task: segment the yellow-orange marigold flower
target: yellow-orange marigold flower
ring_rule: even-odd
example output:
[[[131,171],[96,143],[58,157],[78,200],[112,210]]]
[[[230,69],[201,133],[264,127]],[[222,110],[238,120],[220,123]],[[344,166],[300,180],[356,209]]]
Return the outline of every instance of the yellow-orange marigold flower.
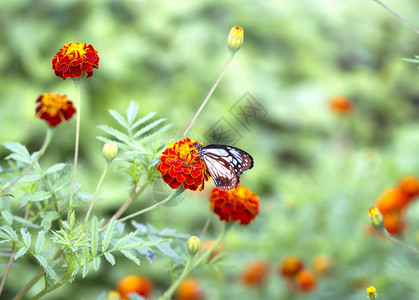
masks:
[[[264,261],[258,260],[254,260],[247,264],[244,269],[241,275],[241,279],[244,284],[248,286],[259,286],[266,282],[266,280],[269,274],[270,269],[269,267],[269,263]]]
[[[199,156],[194,145],[195,141],[186,138],[175,143],[171,142],[168,148],[164,151],[160,157],[160,163],[157,168],[157,169],[161,174],[164,181],[173,189],[177,189],[182,186],[185,189],[193,190],[194,191],[198,189],[202,190],[204,186],[204,181],[209,179],[208,178],[207,172],[205,164]]]
[[[306,292],[310,291],[314,289],[316,285],[316,280],[314,276],[310,271],[306,270],[301,270],[301,271],[297,273],[296,278],[298,284],[301,291]]]
[[[93,73],[93,68],[98,68],[99,59],[98,52],[91,44],[87,45],[84,43],[74,43],[70,42],[69,44],[65,44],[61,49],[59,49],[58,53],[52,57],[52,67],[55,72],[56,76],[63,78],[64,80],[67,78],[76,78],[81,77],[85,71],[87,75],[86,78],[92,77]]]
[[[61,123],[64,120],[69,120],[73,115],[76,111],[71,101],[68,100],[67,96],[59,94],[55,92],[56,93],[45,93],[39,97],[36,101],[39,105],[36,109],[36,117],[44,120],[52,127],[54,127]]]
[[[299,271],[303,269],[304,265],[302,261],[299,257],[295,256],[286,256],[283,260],[280,266],[279,271],[279,272],[283,277],[290,278],[296,275]]]
[[[405,193],[408,197],[412,198],[418,196],[419,194],[419,179],[413,176],[405,176],[400,180],[399,185],[400,190]]]
[[[180,285],[177,290],[175,297],[176,300],[203,300],[204,298],[204,294],[202,289],[198,282],[195,280],[190,278],[186,278]]]
[[[367,293],[370,299],[375,299],[376,297],[376,288],[373,286],[371,286],[367,288]]]
[[[255,218],[259,211],[259,197],[244,186],[240,185],[236,188],[229,191],[223,191],[216,188],[213,189],[209,198],[210,202],[210,209],[219,216],[220,220],[224,221],[228,223],[231,221],[239,221],[243,225],[247,225]]]
[[[383,215],[389,212],[398,211],[399,211],[405,207],[406,207],[409,202],[409,198],[401,189],[397,188],[388,188],[377,200],[376,205],[380,211]]]
[[[405,222],[406,222],[405,218],[400,212],[394,211],[393,212],[389,212],[385,214],[383,214],[384,220],[384,226],[385,228],[390,234],[395,235],[399,235],[403,233],[405,228]]]
[[[321,275],[327,275],[330,273],[332,265],[331,260],[331,258],[327,255],[321,254],[323,255],[318,255],[313,258],[312,265],[315,272]]]
[[[341,115],[345,115],[351,113],[353,109],[353,102],[349,99],[345,97],[341,96],[334,96],[329,99],[329,106],[332,111],[336,113]]]
[[[148,278],[143,276],[135,275],[130,275],[123,278],[118,284],[117,289],[120,295],[122,300],[129,300],[128,294],[135,293],[145,298],[149,297],[152,292],[154,286],[152,281]]]

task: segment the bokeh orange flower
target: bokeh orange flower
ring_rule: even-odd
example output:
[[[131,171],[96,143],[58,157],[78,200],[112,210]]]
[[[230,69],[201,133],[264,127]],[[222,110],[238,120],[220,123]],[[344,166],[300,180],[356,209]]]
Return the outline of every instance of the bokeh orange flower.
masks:
[[[401,189],[397,188],[388,188],[377,200],[376,205],[382,214],[384,215],[387,213],[395,211],[399,211],[404,208],[408,204],[410,199]]]
[[[263,261],[259,260],[255,260],[250,262],[249,262],[244,268],[241,275],[241,280],[245,285],[250,286],[260,286],[265,283],[268,277],[270,269],[269,264],[270,263]]]
[[[400,190],[405,193],[408,197],[413,198],[419,195],[419,179],[413,176],[405,176],[400,180],[399,185]]]
[[[210,209],[219,216],[220,220],[224,221],[228,223],[231,221],[240,221],[241,225],[247,225],[256,217],[259,211],[259,197],[244,186],[240,185],[236,188],[229,191],[222,191],[216,188],[212,190],[209,198],[210,202]]]
[[[175,143],[170,142],[169,147],[164,151],[160,157],[160,163],[157,168],[157,169],[161,174],[164,181],[173,189],[177,189],[182,186],[184,189],[188,189],[194,191],[198,189],[203,190],[205,180],[208,180],[207,170],[205,164],[198,154],[195,145],[194,147],[195,141],[186,138]]]
[[[352,112],[353,110],[353,102],[349,99],[345,97],[341,96],[334,96],[329,99],[329,108],[334,112],[341,115],[346,115]]]
[[[310,291],[314,289],[316,285],[316,281],[315,277],[310,271],[306,270],[301,270],[301,271],[297,273],[296,278],[298,285],[299,289],[304,292],[306,292]]]
[[[121,299],[126,300],[131,299],[127,296],[131,293],[135,293],[145,298],[148,298],[152,292],[154,287],[153,282],[148,278],[143,276],[135,275],[130,275],[125,277],[118,283],[117,290],[119,292]]]
[[[87,45],[84,43],[74,43],[70,42],[69,44],[65,44],[62,48],[58,50],[57,54],[52,57],[52,67],[55,72],[56,76],[60,77],[65,80],[67,78],[76,78],[81,77],[85,71],[87,75],[86,78],[92,77],[93,73],[93,68],[98,68],[99,59],[98,52],[91,44]]]
[[[332,267],[331,259],[330,256],[324,254],[320,254],[320,255],[315,256],[312,261],[312,265],[313,269],[317,274],[325,276],[329,275],[331,271]]]
[[[223,244],[221,243],[219,243],[214,249],[207,262],[211,262],[212,259],[225,250]],[[200,250],[201,252],[208,251],[210,250],[215,242],[216,241],[208,241],[202,240],[200,246]],[[216,261],[212,262],[215,263]]]
[[[178,300],[203,300],[204,298],[204,294],[202,288],[199,283],[195,280],[191,278],[187,278],[181,283],[176,292],[175,299]]]
[[[39,97],[36,101],[39,105],[36,109],[36,117],[45,120],[52,128],[58,125],[64,120],[69,120],[73,115],[76,111],[71,101],[68,100],[67,96],[58,94],[60,93],[45,93]]]
[[[296,275],[299,271],[303,269],[304,265],[302,260],[298,257],[289,255],[291,256],[286,256],[283,260],[279,268],[279,272],[283,277],[290,278]]]

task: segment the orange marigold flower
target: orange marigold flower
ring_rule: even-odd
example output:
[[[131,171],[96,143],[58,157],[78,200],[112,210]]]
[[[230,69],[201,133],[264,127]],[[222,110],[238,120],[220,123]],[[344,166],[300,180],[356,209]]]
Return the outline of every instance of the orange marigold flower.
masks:
[[[400,181],[399,186],[400,190],[406,194],[407,196],[412,198],[418,196],[419,194],[419,179],[413,176],[404,176]]]
[[[380,211],[383,215],[389,212],[395,211],[399,211],[403,208],[406,207],[409,202],[409,198],[401,189],[397,188],[389,188],[379,197],[376,203],[376,205]]]
[[[331,258],[327,255],[318,255],[314,257],[312,263],[314,271],[319,274],[323,275],[327,275],[330,273],[331,269]]]
[[[52,127],[54,127],[61,123],[64,120],[69,120],[73,115],[76,111],[71,101],[68,100],[67,96],[63,95],[63,96],[55,92],[56,93],[45,93],[38,98],[36,102],[40,103],[36,109],[36,117],[46,120],[48,124]]]
[[[118,284],[117,289],[120,295],[122,300],[129,300],[128,294],[135,293],[145,298],[149,297],[153,289],[153,284],[151,280],[143,276],[134,275],[130,275],[123,278]]]
[[[204,298],[203,290],[202,289],[198,282],[193,279],[189,278],[187,278],[179,286],[175,296],[176,300],[203,300]]]
[[[403,233],[405,226],[405,222],[404,218],[399,212],[393,211],[394,212],[389,212],[385,214],[383,214],[384,220],[384,226],[385,228],[390,234],[395,235],[399,235]]]
[[[228,222],[232,221],[236,221],[240,220],[241,225],[247,225],[255,218],[259,211],[259,197],[244,186],[240,185],[236,188],[229,191],[222,191],[216,188],[213,189],[209,198],[210,202],[210,209],[219,216],[220,220]]]
[[[93,68],[98,68],[99,59],[98,52],[91,44],[87,45],[84,43],[74,43],[70,42],[69,44],[65,44],[61,49],[59,49],[58,53],[52,57],[52,67],[55,72],[56,76],[63,78],[64,80],[67,78],[76,78],[81,77],[84,72],[88,73],[87,74],[86,78],[92,77],[93,73]]]
[[[164,151],[160,157],[160,163],[156,169],[162,174],[162,179],[173,189],[177,189],[182,186],[185,189],[193,190],[194,191],[198,189],[202,190],[204,186],[204,181],[209,179],[208,178],[207,172],[205,164],[199,156],[194,145],[195,141],[186,138],[175,143],[170,142],[169,147]]]
[[[302,270],[304,266],[302,261],[299,257],[295,256],[286,256],[283,260],[280,266],[279,271],[279,272],[283,277],[290,278],[294,276],[300,271]]]
[[[254,260],[247,264],[244,269],[241,275],[241,279],[244,284],[248,286],[259,286],[263,284],[266,280],[269,274],[269,263],[259,260]]]
[[[338,113],[336,114],[345,115],[351,113],[353,109],[353,102],[349,99],[345,97],[341,96],[334,96],[329,99],[329,106],[332,111]]]
[[[301,271],[297,273],[296,278],[298,284],[301,291],[306,292],[310,291],[314,289],[316,285],[316,281],[314,275],[309,271],[305,270],[301,270]]]

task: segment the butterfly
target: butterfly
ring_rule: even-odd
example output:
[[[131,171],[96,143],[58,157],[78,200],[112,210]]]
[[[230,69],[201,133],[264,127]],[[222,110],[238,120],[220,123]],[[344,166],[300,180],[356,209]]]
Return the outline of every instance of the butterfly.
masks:
[[[240,177],[244,171],[251,169],[254,165],[254,161],[251,155],[240,149],[231,146],[212,144],[205,147],[196,142],[193,146],[198,150],[198,154],[205,164],[209,173],[218,189],[227,191],[234,189],[239,185]]]

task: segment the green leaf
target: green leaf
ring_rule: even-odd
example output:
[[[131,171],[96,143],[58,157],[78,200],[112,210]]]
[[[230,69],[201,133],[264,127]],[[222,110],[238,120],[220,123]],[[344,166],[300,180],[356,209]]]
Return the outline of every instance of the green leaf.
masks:
[[[98,236],[99,232],[97,218],[95,215],[92,219],[91,224],[91,247],[92,255],[95,256],[97,252],[98,246]]]
[[[119,250],[136,249],[147,247],[152,247],[162,243],[166,241],[164,240],[160,240],[162,241],[158,241],[140,242],[135,242],[127,244],[125,244],[120,247],[119,246]]]
[[[1,214],[4,219],[8,225],[12,225],[13,221],[13,216],[8,210],[4,210],[0,212],[2,213]]]
[[[53,192],[56,192],[64,188],[69,186],[70,182],[70,177],[67,175],[69,174],[64,174],[53,180],[52,188]]]
[[[165,121],[167,119],[159,119],[145,126],[140,129],[134,134],[133,138],[137,138],[151,130],[157,126],[161,123]]]
[[[7,225],[3,225],[5,226],[1,226],[0,229],[6,235],[2,235],[0,232],[0,236],[7,238],[12,238],[10,239],[18,243],[19,239],[17,233],[13,230],[11,226]]]
[[[16,254],[14,258],[14,260],[16,260],[25,254],[26,254],[26,253],[28,249],[27,247],[22,247]]]
[[[51,227],[53,221],[58,219],[62,216],[55,211],[49,211],[51,212],[46,212],[42,217],[41,225],[44,230],[45,231],[49,231],[49,230]]]
[[[128,250],[121,250],[120,252],[129,259],[135,263],[136,263],[139,267],[141,263],[139,259],[133,254]]]
[[[53,269],[49,264],[46,258],[40,255],[36,254],[35,256],[39,263],[42,268],[47,275],[49,277],[54,281],[59,281],[59,279],[56,273]]]
[[[26,226],[30,228],[39,229],[42,227],[40,225],[34,224],[30,221],[18,216],[13,216],[13,219],[14,221]]]
[[[133,126],[132,125],[135,120],[136,116],[138,112],[138,107],[139,107],[137,102],[133,101],[131,101],[127,109],[126,113],[129,126]]]
[[[82,274],[82,278],[85,278],[87,275],[89,271],[90,267],[90,263],[88,262],[87,262],[83,265]]]
[[[109,252],[105,252],[104,255],[108,262],[112,265],[114,265],[115,264],[115,260],[114,256],[110,253]]]
[[[137,233],[137,231],[134,231],[124,236],[117,241],[112,250],[117,250],[127,241],[133,238]]]
[[[44,246],[45,238],[45,233],[42,229],[40,232],[39,230],[37,237],[35,245],[35,254],[41,254]]]
[[[44,175],[46,175],[58,172],[64,169],[64,168],[68,165],[64,163],[58,163],[54,165],[47,169],[44,173]]]
[[[99,269],[100,265],[100,258],[96,256],[96,257],[93,258],[92,264],[95,271],[97,271]]]
[[[27,248],[29,248],[31,245],[31,236],[29,232],[26,228],[21,228],[21,233],[23,240],[24,243]]]
[[[26,206],[29,201],[34,202],[36,202],[46,200],[50,198],[51,197],[51,193],[46,191],[40,191],[30,194],[23,195],[21,198],[21,207]]]
[[[129,129],[129,126],[127,121],[117,112],[113,110],[109,110],[109,112],[116,121],[121,125],[127,129]]]
[[[127,144],[132,144],[132,143],[129,137],[123,133],[109,126],[105,125],[101,125],[97,127],[103,130],[109,134],[113,136],[119,140]]]
[[[155,132],[143,138],[138,141],[139,143],[144,144],[151,142],[158,138],[171,128],[173,126],[170,124],[164,126]]]
[[[107,249],[111,240],[113,231],[114,229],[115,223],[115,219],[113,216],[109,223],[104,235],[102,252],[104,253]]]
[[[152,112],[148,114],[142,118],[135,122],[135,124],[133,124],[131,129],[134,129],[140,125],[146,122],[150,119],[154,117],[155,116],[155,112]]]
[[[25,146],[19,143],[15,142],[5,142],[1,144],[6,148],[12,152],[11,154],[6,157],[6,159],[13,159],[24,163],[29,164],[32,162],[29,152]]]

